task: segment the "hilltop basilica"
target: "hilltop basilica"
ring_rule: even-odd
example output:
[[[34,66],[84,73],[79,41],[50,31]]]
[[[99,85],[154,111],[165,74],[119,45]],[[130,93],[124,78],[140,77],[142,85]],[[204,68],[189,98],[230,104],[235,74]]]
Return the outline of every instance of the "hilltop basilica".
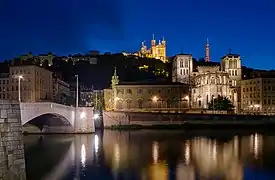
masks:
[[[191,54],[182,54],[176,55],[173,60],[172,79],[173,82],[179,82],[191,85],[190,86],[190,92],[189,99],[191,100],[191,104],[192,108],[207,108],[210,101],[220,96],[224,96],[229,98],[233,103],[237,111],[240,107],[240,93],[241,95],[240,88],[241,84],[240,82],[242,78],[241,61],[240,55],[230,53],[226,55],[221,58],[220,63],[216,62],[211,62],[210,57],[210,49],[209,44],[207,39],[205,51],[205,62],[195,62],[193,59]]]
[[[130,55],[134,55],[139,57],[143,57],[152,58],[158,59],[164,62],[164,63],[167,62],[166,49],[166,42],[163,36],[162,40],[159,40],[157,45],[157,41],[155,39],[154,33],[151,42],[151,47],[148,48],[145,43],[145,41],[142,42],[140,50]],[[127,53],[123,52],[124,55],[128,55]]]

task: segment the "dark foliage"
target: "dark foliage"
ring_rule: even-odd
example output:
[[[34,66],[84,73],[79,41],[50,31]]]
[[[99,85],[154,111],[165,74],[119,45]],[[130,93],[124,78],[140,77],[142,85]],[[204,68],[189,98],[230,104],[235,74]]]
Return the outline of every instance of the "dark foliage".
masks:
[[[208,105],[208,109],[211,110],[222,110],[229,111],[234,109],[234,107],[232,103],[227,97],[219,96],[217,97],[219,98],[216,98],[210,101],[210,103]]]
[[[48,69],[62,77],[62,79],[71,84],[75,84],[75,75],[78,74],[80,83],[84,84],[89,87],[93,87],[96,89],[103,89],[109,87],[111,82],[110,82],[114,71],[114,67],[116,67],[117,71],[120,81],[140,81],[150,79],[167,78],[167,74],[171,75],[171,64],[165,64],[161,61],[156,59],[144,58],[133,56],[125,56],[122,54],[116,54],[108,55],[110,54],[99,55],[95,57],[98,59],[97,64],[91,64],[87,61],[79,61],[74,64],[72,59],[70,59],[74,56],[80,57],[84,55],[77,54],[77,55],[69,56],[70,58],[66,61],[59,57],[53,57],[53,65],[49,67],[49,62],[46,60],[42,62],[36,57],[31,58],[24,60],[17,58],[10,62],[6,62],[3,68],[8,70],[9,65],[36,65]],[[146,66],[146,69],[140,69],[141,66]],[[5,72],[4,70],[1,72]]]

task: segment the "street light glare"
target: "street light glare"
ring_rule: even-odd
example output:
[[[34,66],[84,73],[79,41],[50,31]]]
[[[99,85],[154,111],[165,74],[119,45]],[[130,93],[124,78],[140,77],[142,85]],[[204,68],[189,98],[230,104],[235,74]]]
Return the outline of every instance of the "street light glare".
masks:
[[[85,112],[81,112],[80,117],[82,119],[86,118],[86,113]]]
[[[155,96],[152,98],[154,102],[158,101],[158,97],[156,96]]]
[[[21,75],[19,75],[18,78],[21,79],[24,77]]]
[[[99,114],[94,114],[94,119],[98,119],[99,118]]]

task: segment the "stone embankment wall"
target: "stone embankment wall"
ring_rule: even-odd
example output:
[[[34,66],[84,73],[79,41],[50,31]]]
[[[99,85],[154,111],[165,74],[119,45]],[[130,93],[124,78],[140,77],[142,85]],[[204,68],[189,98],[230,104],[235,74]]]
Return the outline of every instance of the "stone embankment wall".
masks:
[[[0,179],[9,180],[26,180],[25,162],[24,155],[24,150],[22,130],[21,122],[20,107],[18,102],[12,101],[5,101],[1,100],[0,103]]]
[[[93,116],[93,108],[85,107],[78,107],[77,111],[76,112],[76,119],[74,125],[74,133],[91,133],[95,132],[95,128]]]
[[[181,124],[224,124],[222,125],[231,124],[266,124],[271,123],[275,124],[275,116],[262,116],[240,115],[218,114],[190,114],[168,113],[160,113],[138,112],[122,112],[108,111],[104,111],[103,114],[104,128],[109,127],[113,125],[141,125],[145,126],[152,125],[158,125]]]

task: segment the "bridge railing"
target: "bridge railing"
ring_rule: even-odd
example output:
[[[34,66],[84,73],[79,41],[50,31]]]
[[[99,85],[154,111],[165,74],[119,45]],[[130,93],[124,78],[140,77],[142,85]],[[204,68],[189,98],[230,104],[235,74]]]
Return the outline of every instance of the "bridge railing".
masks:
[[[51,102],[32,102],[34,103],[28,102],[21,102],[20,104],[22,105],[21,108],[33,107],[36,106],[48,108],[60,108],[67,109],[71,110],[76,108],[75,107],[69,106],[64,105]]]

